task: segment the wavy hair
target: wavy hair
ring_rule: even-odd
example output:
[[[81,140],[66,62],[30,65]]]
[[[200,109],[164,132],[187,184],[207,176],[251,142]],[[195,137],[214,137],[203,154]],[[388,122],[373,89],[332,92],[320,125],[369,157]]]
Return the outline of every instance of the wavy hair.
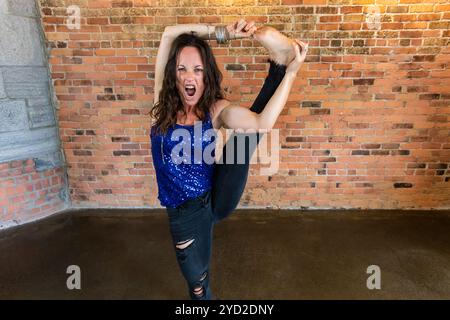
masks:
[[[223,99],[224,95],[221,89],[221,84],[223,76],[217,65],[215,58],[208,43],[197,36],[193,34],[184,33],[178,36],[174,41],[170,50],[168,60],[164,72],[164,78],[158,101],[151,110],[151,117],[155,118],[154,125],[158,133],[166,134],[169,127],[175,125],[177,120],[177,113],[181,111],[185,116],[186,114],[176,85],[177,63],[177,59],[181,51],[185,47],[194,47],[198,49],[204,66],[204,91],[194,111],[197,117],[203,121],[205,120],[206,114],[214,103],[219,99]]]

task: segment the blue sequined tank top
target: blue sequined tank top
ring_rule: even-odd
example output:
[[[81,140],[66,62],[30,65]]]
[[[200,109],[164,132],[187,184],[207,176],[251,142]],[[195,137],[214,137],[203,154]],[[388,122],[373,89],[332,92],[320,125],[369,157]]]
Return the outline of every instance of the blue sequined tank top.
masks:
[[[216,137],[209,111],[204,122],[196,121],[194,125],[184,125],[176,124],[172,127],[170,127],[165,135],[156,132],[155,125],[151,129],[151,147],[154,167],[155,167],[158,189],[158,197],[162,206],[174,208],[186,201],[197,197],[211,189],[214,165],[215,149]]]

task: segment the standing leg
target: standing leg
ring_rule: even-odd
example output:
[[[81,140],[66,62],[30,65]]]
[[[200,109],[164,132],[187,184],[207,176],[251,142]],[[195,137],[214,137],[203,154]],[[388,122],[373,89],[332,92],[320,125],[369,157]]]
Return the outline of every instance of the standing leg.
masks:
[[[210,274],[210,265],[212,249],[212,241],[214,222],[212,213],[210,191],[201,196],[187,202],[180,208],[175,209],[167,208],[169,220],[170,230],[177,260],[182,273],[186,281],[191,299],[196,300],[210,300],[213,298],[209,284]]]

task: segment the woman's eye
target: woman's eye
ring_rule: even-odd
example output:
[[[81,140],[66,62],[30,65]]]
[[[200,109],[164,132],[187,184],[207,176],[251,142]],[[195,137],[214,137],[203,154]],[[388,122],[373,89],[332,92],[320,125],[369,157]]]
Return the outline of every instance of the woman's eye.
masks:
[[[195,69],[195,72],[202,72],[204,70],[202,69]]]
[[[178,68],[178,71],[184,71],[186,69],[182,68]]]

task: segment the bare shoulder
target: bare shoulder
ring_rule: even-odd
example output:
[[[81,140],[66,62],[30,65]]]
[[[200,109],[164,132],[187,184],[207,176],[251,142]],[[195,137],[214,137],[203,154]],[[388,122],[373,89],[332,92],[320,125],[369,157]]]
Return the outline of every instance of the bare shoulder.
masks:
[[[230,105],[231,103],[229,100],[225,99],[220,99],[215,102],[212,108],[212,115],[216,116],[217,115],[219,114],[221,110]]]
[[[214,128],[218,129],[219,128],[221,127],[219,117],[218,117],[223,109],[230,105],[232,103],[228,100],[224,99],[220,99],[215,102],[211,109],[211,117],[213,124]]]

